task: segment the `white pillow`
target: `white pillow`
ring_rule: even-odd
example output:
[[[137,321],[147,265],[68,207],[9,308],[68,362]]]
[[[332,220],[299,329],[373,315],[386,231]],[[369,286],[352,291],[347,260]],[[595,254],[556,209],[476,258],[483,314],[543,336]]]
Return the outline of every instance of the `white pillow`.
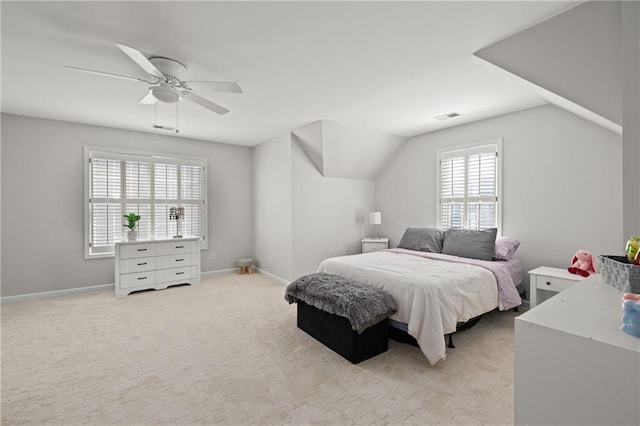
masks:
[[[521,243],[517,240],[512,238],[506,237],[497,237],[495,243],[494,253],[493,258],[499,260],[510,260],[515,254]]]

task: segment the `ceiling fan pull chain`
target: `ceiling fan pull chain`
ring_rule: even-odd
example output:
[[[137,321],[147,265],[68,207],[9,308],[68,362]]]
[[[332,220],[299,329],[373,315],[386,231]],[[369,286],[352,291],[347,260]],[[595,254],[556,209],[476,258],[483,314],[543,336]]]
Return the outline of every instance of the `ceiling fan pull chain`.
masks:
[[[179,133],[178,113],[179,103],[179,102],[178,102],[174,105],[176,105],[176,126],[175,133]]]

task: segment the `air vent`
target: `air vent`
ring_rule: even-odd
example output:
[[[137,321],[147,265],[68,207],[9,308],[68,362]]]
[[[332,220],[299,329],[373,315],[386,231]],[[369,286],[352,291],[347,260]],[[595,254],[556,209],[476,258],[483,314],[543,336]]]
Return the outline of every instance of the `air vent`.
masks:
[[[456,112],[453,112],[441,115],[440,115],[433,118],[442,121],[457,117],[461,115],[461,114]]]

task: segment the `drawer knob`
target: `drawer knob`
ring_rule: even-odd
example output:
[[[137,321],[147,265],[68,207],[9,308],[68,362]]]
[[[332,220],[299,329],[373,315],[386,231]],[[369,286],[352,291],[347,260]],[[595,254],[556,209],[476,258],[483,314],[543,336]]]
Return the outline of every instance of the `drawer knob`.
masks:
[[[139,277],[136,279],[141,280],[147,279],[147,277]]]
[[[176,272],[176,275],[180,275],[185,273],[184,272]]]
[[[184,261],[184,259],[177,259],[174,261],[179,262]]]
[[[146,263],[148,262],[142,262],[144,263],[139,263],[136,265],[141,266],[148,264]]]
[[[180,249],[185,247],[182,245],[181,246],[177,246],[174,248]]]
[[[551,284],[548,280],[546,283],[547,285],[551,285]]]
[[[145,248],[141,248],[143,249],[137,249],[137,251],[141,252],[139,251],[144,251],[148,250]]]

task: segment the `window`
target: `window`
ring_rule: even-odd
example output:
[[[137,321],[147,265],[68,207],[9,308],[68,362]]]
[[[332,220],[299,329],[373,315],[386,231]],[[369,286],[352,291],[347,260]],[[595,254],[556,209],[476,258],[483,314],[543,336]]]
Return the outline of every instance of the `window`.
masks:
[[[501,229],[500,216],[501,207],[500,193],[501,187],[500,174],[500,167],[501,139],[447,150],[440,150],[438,157],[438,223],[441,229],[458,228],[479,230],[497,227],[499,234]]]
[[[186,236],[196,236],[201,238],[201,248],[206,248],[206,159],[194,159],[164,156],[147,153],[116,151],[85,147],[85,229],[85,258],[113,256],[114,244],[124,239],[125,231],[123,214],[135,213],[141,216],[137,229],[139,240],[170,238],[177,233],[177,221],[168,219],[170,207],[183,207],[185,214],[180,224],[180,234]]]

